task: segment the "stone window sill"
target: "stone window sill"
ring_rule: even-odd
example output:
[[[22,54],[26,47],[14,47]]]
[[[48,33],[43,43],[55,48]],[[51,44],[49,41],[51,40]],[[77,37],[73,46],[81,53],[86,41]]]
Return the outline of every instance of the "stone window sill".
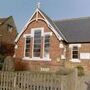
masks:
[[[82,62],[78,59],[73,59],[69,61],[76,62]]]
[[[51,61],[51,59],[49,58],[36,58],[32,57],[34,58],[25,57],[21,59],[26,60],[37,61]]]

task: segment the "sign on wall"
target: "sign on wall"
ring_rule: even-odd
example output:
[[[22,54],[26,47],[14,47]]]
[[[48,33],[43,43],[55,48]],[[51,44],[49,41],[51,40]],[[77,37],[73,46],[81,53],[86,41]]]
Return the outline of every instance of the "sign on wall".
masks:
[[[90,59],[90,53],[80,53],[80,59]]]

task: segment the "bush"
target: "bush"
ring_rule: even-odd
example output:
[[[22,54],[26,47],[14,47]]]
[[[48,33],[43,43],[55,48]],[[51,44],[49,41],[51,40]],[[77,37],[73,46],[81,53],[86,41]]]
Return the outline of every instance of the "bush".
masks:
[[[3,63],[4,62],[4,58],[5,58],[1,53],[0,56],[0,63]]]
[[[62,68],[60,70],[56,72],[56,74],[61,75],[67,75],[71,73],[72,73],[72,69]]]
[[[15,64],[14,60],[11,56],[7,56],[4,60],[3,66],[2,69],[4,71],[15,71]]]
[[[83,66],[79,65],[76,67],[78,71],[78,76],[82,76],[86,73],[84,73],[84,69]]]
[[[5,56],[4,57],[1,53],[0,56],[0,70],[1,70],[3,65]]]

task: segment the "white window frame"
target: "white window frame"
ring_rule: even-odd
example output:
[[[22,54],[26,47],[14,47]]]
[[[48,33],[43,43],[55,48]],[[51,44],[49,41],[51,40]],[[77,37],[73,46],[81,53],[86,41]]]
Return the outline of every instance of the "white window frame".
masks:
[[[40,59],[40,57],[34,57],[34,51],[33,53],[34,49],[34,35],[35,31],[40,30],[41,32],[41,38],[44,34],[44,28],[32,28],[31,31],[31,35],[33,38],[32,44],[33,42],[32,49],[32,58],[36,59]]]
[[[79,50],[78,46],[73,46],[72,50],[72,58],[74,59],[79,59],[79,54],[78,56],[79,53],[76,54],[78,55],[77,58],[75,58],[77,57],[73,58],[74,55],[73,52],[77,51],[78,53],[79,51]],[[76,48],[77,48],[77,50],[73,49]]]
[[[78,48],[78,52],[79,52],[79,46],[77,45],[73,45],[71,48],[71,61],[74,62],[80,62],[79,58],[79,54],[78,54],[78,58],[77,59],[73,58],[73,47],[77,47]]]
[[[69,44],[69,47],[71,51],[71,56],[70,61],[75,62],[81,62],[79,58],[77,59],[73,59],[72,56],[72,50],[74,46],[77,46],[79,50],[79,47],[80,49],[82,45],[79,43],[75,44]]]
[[[52,36],[52,32],[46,32],[45,34],[44,32],[44,36],[43,40],[44,38],[43,43],[44,43],[43,46],[43,56],[45,59],[49,59],[50,58],[50,54],[49,52],[49,57],[46,57],[44,56],[45,52],[45,46],[44,48],[45,42],[45,35],[47,35]],[[49,46],[49,48],[50,48],[50,47]]]
[[[51,60],[50,56],[49,58],[45,58],[44,55],[44,38],[43,39],[43,50],[42,54],[43,52],[42,58],[38,57],[34,57],[33,53],[34,47],[34,34],[36,30],[41,30],[41,37],[44,37],[46,35],[48,35],[52,36],[52,32],[44,32],[44,27],[39,27],[41,28],[32,28],[31,30],[31,34],[25,34],[22,36],[26,39],[26,36],[31,36],[32,39],[33,37],[32,44],[32,53],[31,58],[29,57],[25,57],[25,50],[26,42],[24,45],[24,57],[21,59],[26,60],[40,61],[51,61]],[[27,40],[25,40],[25,41],[26,41]]]
[[[31,38],[31,34],[24,34],[23,36],[25,40],[24,41],[24,58],[28,58],[30,57],[26,57],[25,53],[26,47],[26,37],[30,36]]]

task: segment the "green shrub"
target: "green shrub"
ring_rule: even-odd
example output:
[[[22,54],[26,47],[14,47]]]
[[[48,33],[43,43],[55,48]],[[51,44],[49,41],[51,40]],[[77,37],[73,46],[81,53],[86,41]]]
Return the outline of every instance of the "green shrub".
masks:
[[[83,76],[85,74],[84,71],[84,70],[83,66],[79,65],[76,67],[78,72],[78,76]]]
[[[1,70],[3,65],[5,56],[4,57],[1,53],[0,56],[0,70]]]
[[[56,72],[56,74],[61,75],[67,75],[71,73],[72,71],[72,69],[62,68],[60,70]]]

